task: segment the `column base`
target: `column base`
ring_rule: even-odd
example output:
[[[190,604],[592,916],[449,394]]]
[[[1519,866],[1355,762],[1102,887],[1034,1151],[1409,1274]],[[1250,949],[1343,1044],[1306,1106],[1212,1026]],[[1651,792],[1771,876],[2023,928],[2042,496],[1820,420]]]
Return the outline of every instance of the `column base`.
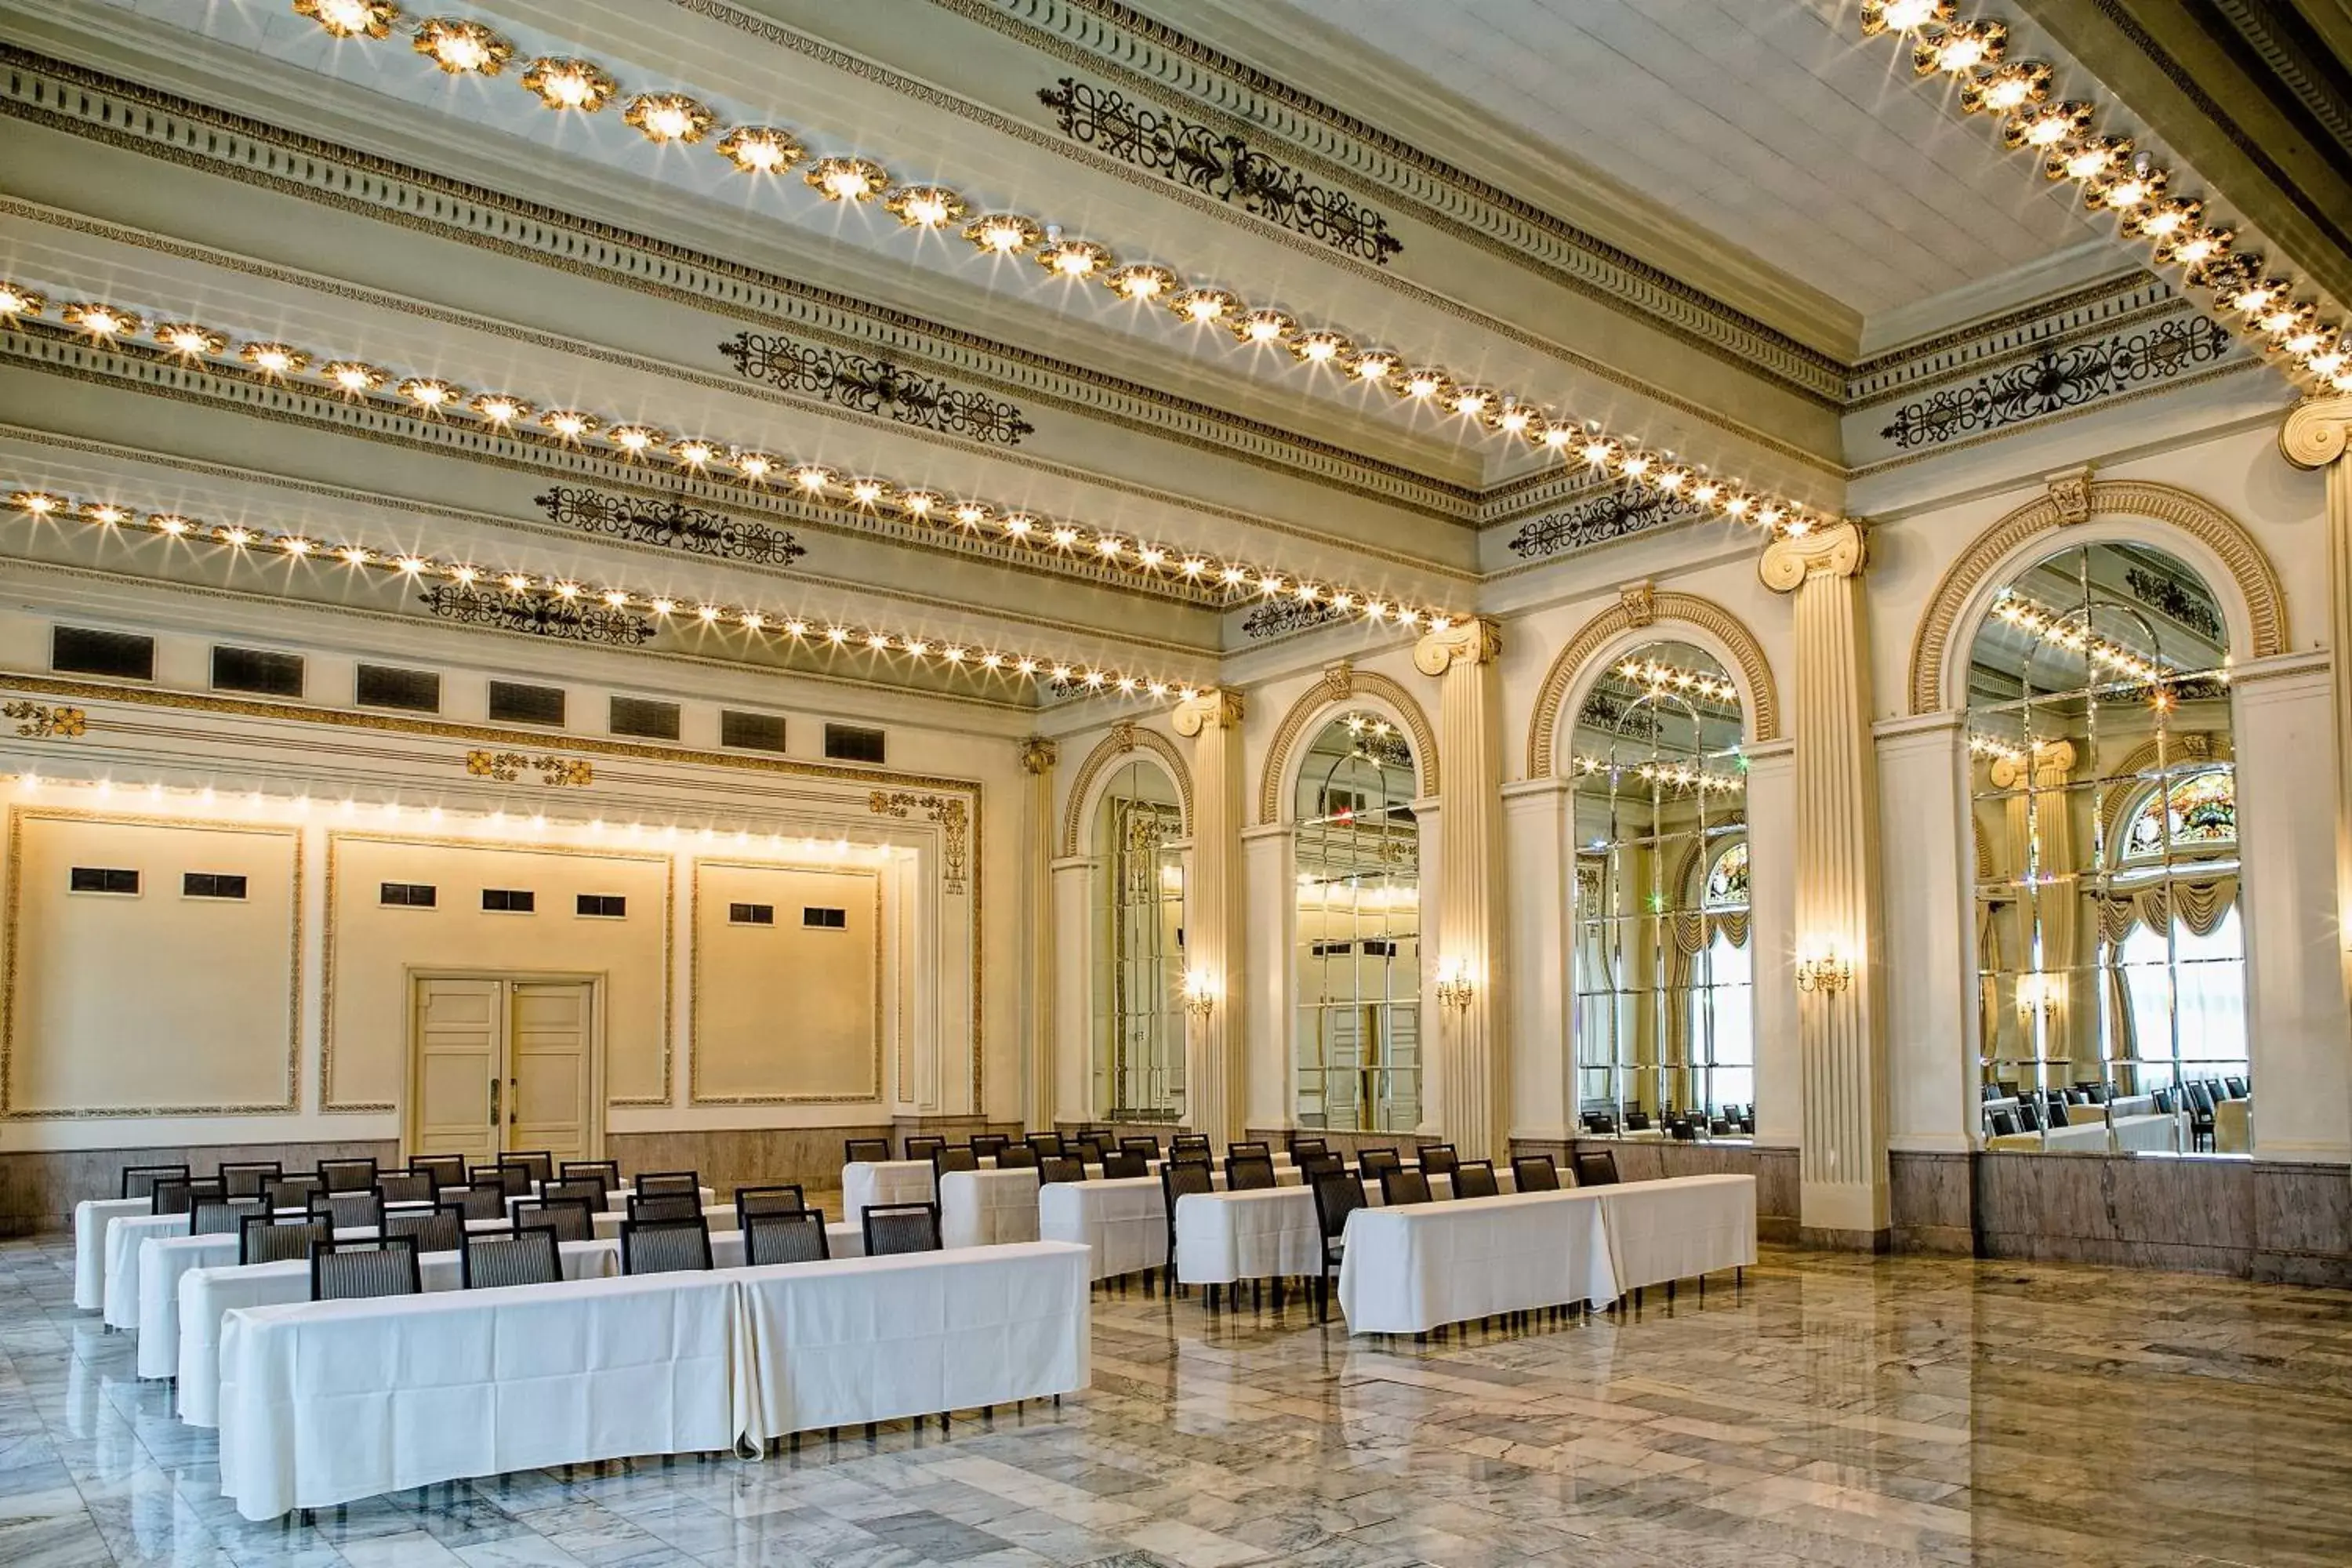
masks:
[[[1885,1254],[1893,1251],[1893,1234],[1891,1229],[1861,1230],[1807,1226],[1798,1227],[1798,1245],[1811,1249]]]

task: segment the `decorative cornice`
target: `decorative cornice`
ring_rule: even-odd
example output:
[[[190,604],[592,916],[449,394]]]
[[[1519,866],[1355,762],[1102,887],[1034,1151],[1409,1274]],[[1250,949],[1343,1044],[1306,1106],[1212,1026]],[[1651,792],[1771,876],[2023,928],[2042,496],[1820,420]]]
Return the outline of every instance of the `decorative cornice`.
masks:
[[[1315,721],[1338,707],[1360,699],[1384,705],[1411,735],[1420,797],[1437,797],[1442,792],[1442,763],[1433,729],[1423,707],[1402,684],[1384,675],[1357,669],[1345,659],[1327,667],[1318,681],[1300,696],[1285,714],[1271,741],[1261,772],[1257,822],[1265,826],[1283,821],[1291,756]]]
[[[1929,384],[2033,351],[2107,331],[2147,318],[2188,310],[2188,301],[2164,279],[2137,269],[1879,353],[1854,364],[1847,378],[1845,400],[1850,406],[1886,400],[1910,386]]]
[[[583,487],[554,486],[532,499],[554,523],[591,534],[606,535],[718,560],[786,568],[808,553],[792,532],[688,504],[674,497],[653,500]]]
[[[18,700],[0,704],[0,720],[15,721],[15,736],[23,739],[80,738],[87,734],[87,714],[79,708]]]
[[[416,598],[436,617],[465,625],[485,626],[554,639],[612,647],[637,647],[651,640],[657,630],[649,616],[588,604],[567,603],[542,597],[528,597],[446,582],[425,588]]]
[[[1085,808],[1097,777],[1118,762],[1137,752],[1149,752],[1166,772],[1178,791],[1186,831],[1190,833],[1193,818],[1193,782],[1180,748],[1156,731],[1124,721],[1113,726],[1108,735],[1090,751],[1074,775],[1066,803],[1061,833],[1061,858],[1077,857]]]
[[[1776,683],[1761,645],[1740,619],[1715,602],[1693,594],[1652,591],[1621,593],[1619,602],[1600,612],[1580,628],[1554,658],[1544,678],[1531,720],[1525,762],[1528,780],[1554,776],[1557,733],[1566,696],[1600,648],[1630,631],[1649,627],[1661,621],[1687,623],[1707,633],[1728,652],[1738,669],[1749,743],[1775,742],[1781,734]]]
[[[1604,544],[1702,515],[1704,510],[1677,498],[1638,485],[1622,483],[1606,493],[1525,522],[1507,542],[1510,550],[1524,560],[1533,561]]]
[[[942,892],[960,897],[967,891],[967,836],[971,817],[963,797],[926,792],[877,789],[871,793],[867,805],[871,814],[904,820],[918,812],[940,828],[942,837]]]
[[[2239,344],[2226,329],[2200,314],[2163,319],[2098,340],[2065,347],[2045,347],[2030,358],[1966,383],[1943,388],[1897,409],[1878,435],[1902,451],[1939,447],[1963,437],[2027,423],[2149,384],[2171,380],[2231,354]]]
[[[1862,526],[1850,520],[1799,535],[1785,534],[1772,539],[1759,557],[1759,574],[1765,586],[1781,594],[1794,591],[1810,577],[1859,577],[1868,562],[1867,536]]]
[[[526,771],[537,773],[540,783],[549,787],[587,787],[594,784],[594,766],[588,761],[546,754],[533,755],[526,752],[478,749],[467,752],[463,762],[469,776],[507,784],[519,782]]]

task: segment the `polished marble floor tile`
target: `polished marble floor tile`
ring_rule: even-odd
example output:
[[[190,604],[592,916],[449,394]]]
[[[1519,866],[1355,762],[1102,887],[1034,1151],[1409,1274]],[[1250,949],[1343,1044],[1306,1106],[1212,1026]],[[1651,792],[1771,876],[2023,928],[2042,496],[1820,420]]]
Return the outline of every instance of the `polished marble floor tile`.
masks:
[[[1621,1315],[1477,1326],[1425,1340],[1351,1338],[1297,1301],[1208,1313],[1197,1295],[1097,1294],[1093,1387],[1085,1396],[996,1415],[809,1437],[761,1462],[648,1459],[446,1485],[320,1511],[312,1522],[245,1522],[219,1492],[215,1439],[173,1419],[169,1385],[136,1380],[134,1341],[71,1309],[69,1241],[0,1242],[0,1563],[8,1568],[652,1568],[658,1564],[955,1568],[1879,1568],[1895,1565],[2352,1564],[2352,1294],[2079,1267],[1770,1252],[1737,1290],[1723,1278]]]

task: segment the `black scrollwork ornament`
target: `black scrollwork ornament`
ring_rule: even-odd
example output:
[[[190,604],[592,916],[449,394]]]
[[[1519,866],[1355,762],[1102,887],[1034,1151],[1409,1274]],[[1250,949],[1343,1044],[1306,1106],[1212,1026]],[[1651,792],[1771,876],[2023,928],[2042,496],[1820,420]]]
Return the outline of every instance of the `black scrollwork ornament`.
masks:
[[[853,353],[775,334],[742,331],[718,347],[741,375],[783,391],[811,396],[853,410],[915,426],[988,443],[1014,446],[1034,430],[1017,405],[977,392],[951,387],[940,379],[919,374],[889,360]]]
[[[419,596],[433,616],[458,624],[485,626],[558,639],[608,646],[639,647],[653,637],[655,628],[647,619],[620,609],[582,604],[542,595],[509,593],[451,583],[434,585]]]
[[[587,488],[557,486],[533,498],[552,522],[575,529],[714,558],[772,567],[787,567],[808,552],[792,532],[686,504],[675,499],[654,500],[611,494]]]
[[[1696,509],[1686,502],[1652,489],[1628,486],[1527,522],[1509,542],[1509,549],[1524,559],[1538,559],[1603,543],[1666,525],[1693,514]]]
[[[1900,408],[1880,435],[1904,450],[1939,445],[1967,435],[2001,428],[2083,405],[2132,388],[2169,379],[2224,355],[2234,342],[2226,329],[2202,316],[2168,319],[2140,330],[2094,342],[2044,350],[2032,359],[1959,386],[1946,388]]]

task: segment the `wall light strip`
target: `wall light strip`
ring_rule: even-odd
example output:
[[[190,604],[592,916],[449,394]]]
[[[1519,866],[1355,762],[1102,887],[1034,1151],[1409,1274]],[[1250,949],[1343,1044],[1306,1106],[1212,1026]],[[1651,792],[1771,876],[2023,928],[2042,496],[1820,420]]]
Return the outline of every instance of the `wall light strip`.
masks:
[[[1634,780],[1661,787],[1672,793],[1739,793],[1745,789],[1745,775],[1711,773],[1696,765],[1644,762],[1628,762],[1580,754],[1572,759],[1572,772],[1580,776],[1608,775],[1612,784]]]

